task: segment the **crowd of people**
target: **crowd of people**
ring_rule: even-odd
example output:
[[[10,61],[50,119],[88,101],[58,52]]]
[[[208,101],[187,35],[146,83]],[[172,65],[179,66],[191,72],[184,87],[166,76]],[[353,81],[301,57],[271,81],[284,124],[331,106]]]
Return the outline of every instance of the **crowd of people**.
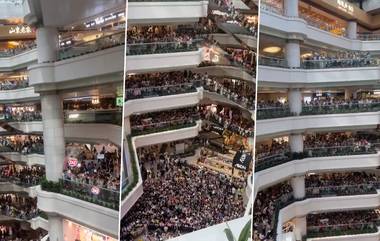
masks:
[[[35,48],[36,46],[36,42],[33,40],[29,40],[31,41],[19,41],[17,46],[13,48],[8,48],[0,49],[0,57],[10,57]]]
[[[14,135],[10,136],[1,136],[0,139],[0,152],[18,152],[22,154],[29,154],[34,153],[43,154],[44,150],[43,144],[43,140],[42,136],[36,135]]]
[[[252,119],[245,118],[242,113],[239,109],[229,108],[226,107],[218,110],[213,111],[211,107],[206,105],[207,106],[201,106],[200,110],[202,119],[209,120],[207,121],[215,122],[222,126],[225,129],[232,132],[244,137],[254,137],[254,123]]]
[[[31,229],[25,229],[25,223],[27,222],[21,221],[17,221],[13,222],[8,221],[4,221],[0,223],[0,240],[3,241],[40,241],[47,233],[47,231],[41,229],[35,230]]]
[[[377,140],[377,135],[370,135],[350,133],[340,132],[335,132],[333,133],[317,133],[313,135],[306,135],[304,139],[304,149],[310,151],[314,149],[344,147],[364,148],[367,152],[371,147],[371,142]]]
[[[38,214],[37,203],[37,199],[26,196],[23,196],[19,194],[9,194],[5,193],[7,194],[2,193],[4,194],[0,194],[0,210],[2,215],[12,217],[19,219],[21,219],[28,220],[37,216]]]
[[[123,219],[121,229],[121,240],[125,241],[133,240],[143,236],[146,240],[163,240],[240,217],[244,212],[244,208],[242,196],[245,182],[234,178],[229,178],[225,175],[188,164],[187,160],[174,156],[170,156],[165,153],[149,153],[151,154],[138,156],[141,163],[150,164],[145,166],[148,172],[146,180],[144,182],[144,192],[142,196]]]
[[[372,57],[369,52],[348,52],[326,53],[322,53],[314,52],[302,59],[302,68],[312,69],[335,68],[346,68],[361,67],[374,66],[378,66],[380,63],[379,59]]]
[[[167,42],[186,42],[190,41],[196,37],[196,33],[193,27],[189,26],[177,26],[158,25],[154,26],[133,26],[127,29],[127,43],[130,44],[148,43]]]
[[[24,76],[16,79],[15,78],[11,79],[7,79],[3,80],[0,81],[0,91],[13,90],[18,89],[25,88],[29,86],[29,81],[28,77]]]
[[[128,76],[125,82],[126,100],[141,98],[160,96],[176,94],[191,92],[196,91],[197,81],[200,85],[202,79],[201,75],[186,70],[184,71],[161,72],[130,75]]]
[[[204,89],[209,91],[218,93],[226,97],[234,102],[239,104],[246,108],[251,109],[249,110],[254,110],[255,106],[255,89],[253,83],[252,85],[246,82],[239,80],[233,80],[225,78],[219,81],[214,78],[207,78],[203,85]]]
[[[41,121],[42,119],[41,109],[40,105],[22,106],[14,106],[10,105],[8,106],[4,106],[3,109],[2,113],[6,121],[15,121],[19,122],[32,121]]]
[[[34,186],[39,184],[44,176],[45,176],[45,169],[44,167],[35,165],[30,167],[16,164],[9,164],[5,165],[1,165],[0,168],[0,178],[8,182],[14,182],[17,184],[19,184],[27,186]]]
[[[63,174],[63,180],[66,181],[64,185],[70,186],[70,184],[83,184],[83,186],[94,186],[116,192],[119,191],[120,151],[116,146],[101,145],[97,146],[92,146],[90,150],[87,145],[74,145],[69,144],[66,148],[66,157]]]
[[[69,111],[78,110],[76,111],[87,110],[110,110],[118,108],[116,105],[116,98],[114,97],[99,97],[98,101],[94,102],[93,99],[88,98],[84,99],[68,99],[63,101],[63,109]]]
[[[227,56],[231,63],[235,65],[241,66],[251,74],[254,75],[255,70],[256,66],[256,56],[255,52],[247,49],[225,48],[227,49],[225,49],[228,54]]]
[[[380,220],[380,210],[376,209],[372,209],[368,210],[362,210],[344,211],[323,213],[311,214],[307,215],[307,229],[308,237],[315,237],[334,236],[354,234],[369,233],[373,233],[378,231],[377,227]]]
[[[153,112],[144,114],[136,115],[132,115],[130,118],[132,135],[137,135],[141,133],[155,132],[157,131],[183,126],[187,126],[195,123],[199,118],[198,106],[193,106],[195,107],[190,107],[172,110],[163,111],[157,112]]]
[[[276,214],[282,206],[288,203],[292,198],[292,188],[287,181],[268,188],[259,192],[258,193],[255,200],[253,212],[253,241],[274,241],[276,238],[276,231],[277,223]]]

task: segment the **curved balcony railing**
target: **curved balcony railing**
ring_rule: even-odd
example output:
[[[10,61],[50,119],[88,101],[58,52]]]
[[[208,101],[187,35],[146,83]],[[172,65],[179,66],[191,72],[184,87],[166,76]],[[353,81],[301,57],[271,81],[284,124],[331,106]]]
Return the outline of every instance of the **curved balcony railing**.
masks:
[[[36,48],[37,46],[35,42],[32,44],[30,44],[20,48],[10,49],[4,50],[0,50],[0,58],[6,58],[15,56],[31,50]]]
[[[291,112],[289,107],[287,106],[283,106],[285,107],[275,107],[259,108],[257,109],[257,113],[256,113],[258,121],[259,120],[272,119],[277,118],[281,118],[286,117],[295,116],[295,114]]]
[[[358,33],[357,35],[357,39],[364,41],[376,41],[380,40],[380,34],[370,33]]]
[[[354,223],[334,225],[309,226],[307,228],[307,235],[304,239],[304,240],[308,238],[319,238],[339,236],[348,235],[354,235],[374,233],[378,232],[378,227],[380,224],[380,220],[377,220],[372,222],[358,223]]]
[[[196,121],[200,119],[200,115],[198,114],[189,118],[177,119],[178,120],[166,121],[157,123],[153,123],[146,125],[131,126],[131,135],[134,136],[141,135],[145,135],[153,133],[162,132],[172,130],[180,129],[194,126],[196,125]]]
[[[200,86],[200,82],[198,83],[194,82],[191,82],[187,83],[183,83],[174,85],[156,86],[151,87],[133,88],[129,88],[125,90],[125,95],[126,101],[135,99],[148,98],[163,96],[174,95],[189,93],[196,92],[197,90],[196,88]]]
[[[21,89],[29,87],[29,80],[27,79],[25,80],[17,81],[14,83],[0,83],[0,91],[5,91],[12,90]]]
[[[26,149],[20,150],[22,149],[17,149],[13,147],[7,146],[0,146],[0,153],[11,152],[17,152],[23,155],[34,154],[39,154],[43,155],[44,153],[44,149],[43,144],[37,144],[39,145],[34,145]]]
[[[20,115],[13,115],[8,113],[2,114],[0,114],[0,120],[4,120],[8,122],[29,122],[38,121],[42,121],[42,117],[41,112],[40,112],[34,111],[36,112],[26,112]]]
[[[263,10],[278,14],[279,15],[284,15],[284,8],[283,10],[282,6],[269,4],[263,1],[261,1],[260,4],[260,8]]]
[[[92,53],[110,48],[112,48],[118,46],[123,46],[125,43],[125,32],[123,31],[124,32],[115,33],[110,35],[104,36],[94,40],[80,43],[68,47],[62,48],[58,51],[58,54],[57,61],[68,59],[75,57]]]
[[[341,196],[358,195],[371,194],[375,194],[377,193],[377,189],[375,184],[367,183],[364,184],[346,185],[327,186],[319,187],[309,187],[305,189],[306,191],[306,196],[310,198],[322,197],[331,196]]]
[[[110,124],[121,125],[122,123],[122,111],[118,109],[113,109],[115,110],[97,110],[75,111],[65,111],[64,114],[64,119],[65,123],[95,123]]]
[[[380,102],[374,102],[370,103],[355,103],[339,104],[335,104],[319,106],[315,106],[309,105],[311,106],[303,105],[301,115],[310,115],[331,114],[352,113],[369,112],[373,112],[380,111]]]
[[[255,172],[257,172],[283,164],[294,160],[298,160],[308,158],[317,157],[340,156],[358,155],[375,154],[377,153],[374,142],[370,145],[366,146],[365,145],[361,146],[356,145],[354,146],[341,146],[325,147],[309,148],[305,148],[303,152],[297,153],[293,153],[286,150],[280,153],[275,154],[268,156],[258,157],[255,164]]]
[[[348,59],[339,59],[317,60],[301,60],[301,64],[300,69],[320,69],[341,68],[356,68],[371,67],[375,67],[380,66],[380,59],[376,58],[364,57],[366,58]],[[289,68],[285,59],[272,57],[260,56],[259,60],[259,64],[265,66],[284,68]]]
[[[198,45],[204,40],[198,39],[194,39],[194,40],[183,42],[177,41],[179,42],[165,42],[143,43],[136,43],[128,44],[127,47],[127,55],[131,56],[134,55],[160,54],[170,53],[183,52],[187,52],[194,51],[198,50]]]
[[[11,176],[6,176],[0,175],[0,182],[7,182],[26,188],[39,185],[43,178],[44,178],[43,176],[39,177],[27,178],[23,178]]]
[[[119,209],[119,191],[109,189],[100,187],[95,185],[85,184],[87,183],[78,182],[64,178],[63,178],[58,181],[60,182],[55,182],[44,180],[41,183],[41,188],[45,191],[58,193],[82,200],[99,205],[112,209],[117,210]]]

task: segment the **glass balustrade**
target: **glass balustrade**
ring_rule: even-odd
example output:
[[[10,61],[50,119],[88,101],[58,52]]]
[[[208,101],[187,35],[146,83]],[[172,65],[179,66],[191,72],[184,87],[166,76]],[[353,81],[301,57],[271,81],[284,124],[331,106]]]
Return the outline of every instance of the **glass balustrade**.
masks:
[[[125,33],[123,32],[118,32],[120,33],[116,33],[98,38],[94,40],[80,43],[67,47],[59,49],[58,56],[57,61],[75,57],[92,53],[106,49],[118,46],[124,46],[125,40]]]
[[[112,110],[97,110],[75,111],[65,111],[64,113],[64,117],[65,123],[95,123],[112,124],[121,125],[122,121],[122,110],[116,109]]]
[[[179,42],[165,42],[143,43],[132,43],[127,45],[127,55],[139,55],[156,54],[171,53],[182,52],[197,51],[199,44],[203,41],[200,39],[194,39],[194,40],[183,42],[177,41]]]
[[[290,108],[287,106],[283,106],[285,107],[275,107],[259,108],[257,109],[257,113],[256,113],[258,121],[259,120],[270,119],[287,117],[294,116],[296,115],[293,113],[291,113]]]
[[[312,105],[308,106],[308,105],[302,107],[302,110],[301,115],[310,115],[331,114],[350,113],[369,112],[373,112],[380,111],[380,102],[370,102],[368,103],[354,103],[336,104],[322,105],[320,106],[316,105]]]
[[[380,224],[380,220],[375,220],[371,222],[359,223],[355,223],[343,224],[331,225],[309,226],[307,228],[307,238],[317,238],[337,236],[348,235],[355,235],[369,233],[374,233],[378,232],[378,228],[376,227]]]
[[[261,65],[275,67],[288,68],[287,60],[279,58],[271,57],[260,56],[259,59],[259,64]]]
[[[358,33],[357,35],[357,39],[364,41],[376,41],[380,40],[380,33]]]

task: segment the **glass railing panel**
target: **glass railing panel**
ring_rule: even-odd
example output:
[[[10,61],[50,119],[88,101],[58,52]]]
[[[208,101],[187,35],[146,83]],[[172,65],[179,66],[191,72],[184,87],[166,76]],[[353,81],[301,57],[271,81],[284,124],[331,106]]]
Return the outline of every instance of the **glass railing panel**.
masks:
[[[310,115],[331,114],[350,113],[369,112],[373,112],[380,111],[380,102],[374,102],[370,103],[354,103],[340,104],[320,105],[322,106],[315,105],[303,106],[302,109],[301,115]]]
[[[5,81],[0,83],[0,91],[12,90],[25,88],[29,87],[29,82],[27,78],[26,80],[16,81],[8,81],[10,82]]]
[[[196,125],[196,121],[200,119],[200,115],[199,114],[191,117],[192,118],[187,118],[175,120],[156,123],[147,124],[135,126],[132,126],[131,129],[132,136],[140,135],[144,135],[152,133],[161,132],[178,129],[194,126]]]
[[[278,14],[279,15],[284,15],[284,9],[279,5],[275,5],[271,4],[261,1],[260,4],[260,8],[263,10]]]
[[[179,42],[165,42],[143,43],[132,43],[127,45],[127,55],[136,55],[159,54],[168,53],[185,52],[194,51],[198,50],[198,46],[203,41],[200,39],[194,39],[194,40],[183,42],[177,41]]]
[[[307,238],[316,238],[327,237],[347,235],[355,235],[369,233],[374,233],[378,232],[377,224],[376,221],[372,221],[374,222],[358,223],[341,224],[335,225],[310,226],[307,227]]]
[[[0,113],[0,120],[3,120],[9,122],[29,122],[38,121],[42,121],[42,117],[41,112],[36,111],[34,112],[27,112],[19,113],[18,115],[14,115],[9,113]]]
[[[65,111],[64,117],[65,121],[65,123],[97,123],[112,124],[121,125],[122,121],[122,111],[118,109],[114,109],[116,110],[98,110],[76,111]]]
[[[368,33],[358,33],[357,35],[357,39],[364,41],[376,41],[380,40],[380,33],[376,34]]]
[[[285,107],[273,107],[261,108],[257,109],[257,113],[256,113],[258,121],[259,120],[270,119],[287,117],[294,116],[295,116],[295,114],[291,112],[289,107],[287,106],[283,106]]]
[[[92,53],[106,49],[118,46],[123,46],[125,42],[125,33],[123,32],[118,32],[120,33],[115,33],[110,35],[104,36],[94,40],[81,43],[71,46],[65,48],[61,48],[58,53],[58,56],[57,61],[71,58],[83,55]]]
[[[377,191],[375,185],[371,184],[358,184],[354,185],[348,185],[332,186],[314,187],[310,187],[306,188],[306,193],[307,197],[312,198],[320,197],[333,196],[341,196],[354,195],[373,194],[377,194]]]
[[[16,48],[12,49],[8,49],[0,50],[0,58],[6,58],[15,56],[31,50],[36,48],[37,47],[36,42],[32,42],[34,43],[27,44],[21,47]]]
[[[137,99],[164,96],[182,94],[194,92],[198,91],[197,90],[196,88],[200,86],[200,82],[195,82],[193,83],[186,83],[174,85],[156,86],[152,87],[134,88],[129,88],[125,90],[126,94],[125,96],[126,100],[130,100]]]
[[[379,66],[380,62],[380,60],[379,59],[371,58],[360,58],[358,59],[342,59],[320,60],[302,60],[301,67],[301,68],[306,69],[317,69],[336,68],[349,68],[368,67],[372,67]]]
[[[61,193],[69,196],[87,201],[93,203],[113,209],[118,210],[119,206],[119,188],[111,189],[100,187],[96,185],[92,185],[84,183],[71,180],[67,178],[63,178],[59,181],[62,185]]]
[[[9,152],[17,152],[24,155],[31,154],[44,154],[44,149],[43,144],[33,144],[33,145],[27,148],[22,148],[20,147],[18,148],[10,146],[0,146],[0,153]]]
[[[260,56],[259,59],[259,63],[260,65],[269,66],[275,67],[288,68],[288,65],[286,60],[285,59],[270,57]]]

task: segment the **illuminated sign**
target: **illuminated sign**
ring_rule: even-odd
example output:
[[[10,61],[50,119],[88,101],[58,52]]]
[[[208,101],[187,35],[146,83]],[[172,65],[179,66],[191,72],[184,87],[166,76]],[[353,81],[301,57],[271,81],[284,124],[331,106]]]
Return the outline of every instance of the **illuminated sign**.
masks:
[[[353,5],[349,3],[344,0],[337,0],[338,8],[343,11],[347,13],[352,14],[354,13],[354,9]]]
[[[11,27],[9,30],[9,34],[28,34],[33,32],[31,28],[28,26],[14,26],[16,27]]]
[[[78,164],[78,160],[75,158],[70,158],[68,161],[68,165],[71,167],[76,167]]]
[[[123,97],[117,97],[116,100],[116,106],[118,106],[122,107],[123,105],[124,100]]]
[[[98,195],[100,193],[100,189],[96,186],[93,186],[91,189],[91,193],[95,195]]]

